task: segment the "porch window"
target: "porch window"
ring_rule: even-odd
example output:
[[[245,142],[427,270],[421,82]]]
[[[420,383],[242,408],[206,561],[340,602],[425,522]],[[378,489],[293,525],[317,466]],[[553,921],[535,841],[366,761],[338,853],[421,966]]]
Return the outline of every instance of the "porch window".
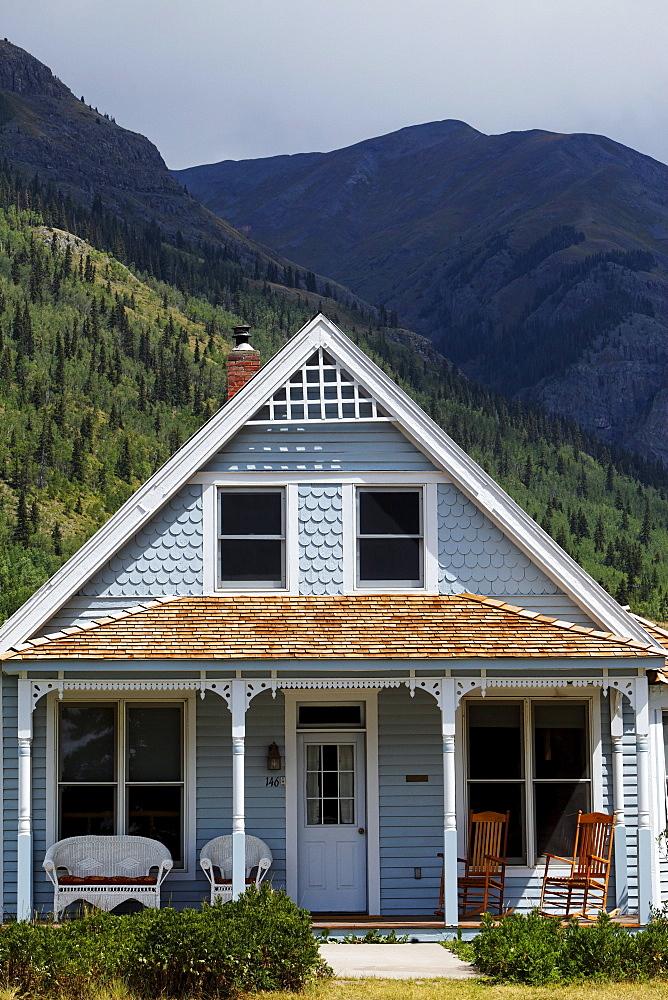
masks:
[[[219,492],[218,563],[218,583],[221,588],[238,589],[283,589],[286,585],[285,562],[285,491],[281,489],[265,489],[243,490],[224,489]]]
[[[391,587],[422,587],[424,579],[422,489],[383,489],[359,488],[357,494],[357,586],[366,588]]]
[[[85,834],[133,834],[158,840],[170,850],[176,869],[184,865],[184,704],[151,705],[121,702],[104,704],[64,703],[59,705],[58,760],[58,839]]]
[[[531,862],[548,852],[566,856],[572,847],[577,811],[591,812],[591,780],[588,705],[583,703],[532,701],[527,699],[517,702],[469,702],[467,709],[468,751],[467,776],[468,807],[474,811],[510,812],[508,859],[514,864]]]

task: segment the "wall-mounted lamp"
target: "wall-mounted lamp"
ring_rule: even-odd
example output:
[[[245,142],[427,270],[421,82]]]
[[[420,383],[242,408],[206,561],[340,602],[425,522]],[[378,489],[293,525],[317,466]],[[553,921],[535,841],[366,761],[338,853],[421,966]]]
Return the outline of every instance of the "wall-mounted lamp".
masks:
[[[282,766],[281,754],[277,745],[274,741],[268,748],[267,759],[267,770],[272,771],[280,770]]]

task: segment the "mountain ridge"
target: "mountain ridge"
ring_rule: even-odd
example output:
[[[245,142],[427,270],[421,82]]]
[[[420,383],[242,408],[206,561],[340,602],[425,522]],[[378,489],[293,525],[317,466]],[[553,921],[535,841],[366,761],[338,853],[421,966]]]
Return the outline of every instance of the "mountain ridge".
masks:
[[[471,377],[511,396],[520,395],[576,420],[611,443],[617,441],[668,462],[668,406],[663,389],[668,359],[668,166],[603,136],[529,131],[487,136],[464,123],[449,120],[415,126],[326,153],[248,161],[230,161],[173,172],[207,206],[267,245],[345,283],[367,300],[397,311],[403,322],[434,341],[436,347]],[[626,343],[629,325],[637,330],[631,358]]]

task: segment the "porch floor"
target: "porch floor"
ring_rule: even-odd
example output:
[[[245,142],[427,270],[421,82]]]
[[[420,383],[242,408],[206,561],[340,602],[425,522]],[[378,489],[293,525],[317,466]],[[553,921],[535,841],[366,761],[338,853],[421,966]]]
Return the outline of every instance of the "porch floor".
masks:
[[[327,929],[331,931],[359,931],[363,933],[371,929],[377,929],[382,931],[431,930],[443,930],[445,925],[441,919],[426,919],[423,914],[418,916],[402,915],[398,916],[359,914],[333,914],[313,913],[312,927],[316,931]],[[640,923],[636,914],[625,914],[612,916],[613,922],[625,927],[639,927]],[[462,929],[476,930],[482,925],[479,920],[460,920],[458,926]],[[594,919],[578,918],[580,925],[589,925],[595,923]]]

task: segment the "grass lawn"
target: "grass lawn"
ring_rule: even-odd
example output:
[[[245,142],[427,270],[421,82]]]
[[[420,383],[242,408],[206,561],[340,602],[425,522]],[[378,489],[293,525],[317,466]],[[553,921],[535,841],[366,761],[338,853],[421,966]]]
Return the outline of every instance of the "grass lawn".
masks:
[[[668,984],[664,979],[642,984],[624,983],[605,985],[587,984],[556,987],[531,987],[519,985],[490,985],[483,981],[429,980],[416,981],[404,980],[337,980],[315,985],[302,994],[282,993],[253,994],[253,1000],[295,1000],[298,996],[306,1000],[665,1000],[668,996]]]

